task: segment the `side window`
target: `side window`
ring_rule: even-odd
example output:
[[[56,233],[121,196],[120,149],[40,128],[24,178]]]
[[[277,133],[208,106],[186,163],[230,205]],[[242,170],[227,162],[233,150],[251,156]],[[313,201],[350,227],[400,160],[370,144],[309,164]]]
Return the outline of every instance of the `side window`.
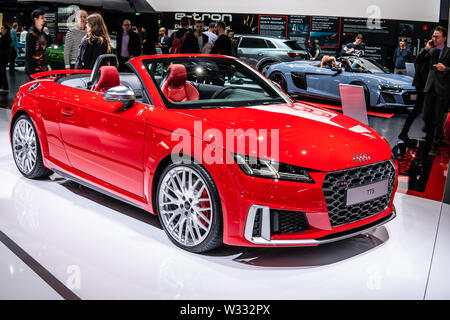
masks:
[[[254,38],[246,38],[244,37],[241,42],[239,46],[241,48],[268,48],[264,39]]]
[[[266,40],[267,47],[270,48],[276,48],[275,44],[271,41],[270,40]]]

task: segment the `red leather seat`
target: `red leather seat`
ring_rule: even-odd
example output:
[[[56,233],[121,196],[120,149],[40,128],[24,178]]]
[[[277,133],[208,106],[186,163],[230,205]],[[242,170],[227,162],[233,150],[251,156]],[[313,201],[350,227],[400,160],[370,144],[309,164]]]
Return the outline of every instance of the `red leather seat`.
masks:
[[[171,102],[178,102],[199,100],[199,93],[197,89],[192,85],[186,81],[187,77],[186,69],[184,65],[180,64],[173,64],[169,66],[169,75],[167,79],[163,84],[161,89],[166,98]]]
[[[113,87],[121,85],[120,84],[120,79],[118,71],[116,67],[112,66],[103,66],[99,68],[100,75],[99,80],[92,90],[94,91],[103,92]]]

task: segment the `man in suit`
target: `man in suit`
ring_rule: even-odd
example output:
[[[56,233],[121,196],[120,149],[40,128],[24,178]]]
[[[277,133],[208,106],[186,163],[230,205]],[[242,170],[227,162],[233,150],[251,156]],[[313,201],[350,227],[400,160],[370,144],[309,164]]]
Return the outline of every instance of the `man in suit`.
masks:
[[[126,71],[125,63],[131,58],[136,57],[140,55],[142,51],[140,38],[138,34],[131,30],[131,23],[129,19],[124,19],[122,26],[122,32],[118,34],[117,39],[117,48],[116,53],[118,58],[119,66],[119,71],[123,72]]]
[[[414,121],[422,112],[424,101],[425,94],[424,91],[425,85],[427,81],[430,68],[430,61],[424,61],[420,62],[420,57],[418,61],[417,58],[414,62],[415,66],[415,73],[413,81],[413,85],[417,91],[417,97],[415,105],[413,110],[409,114],[407,118],[400,134],[399,135],[399,139],[403,140],[406,144],[413,142],[408,136],[409,129]]]
[[[168,54],[169,52],[169,48],[168,44],[169,38],[166,34],[166,28],[164,27],[160,27],[158,33],[158,41],[155,46],[156,48],[160,48],[163,54]]]
[[[444,118],[447,111],[450,100],[450,49],[446,46],[447,40],[447,30],[443,27],[439,26],[434,29],[432,39],[427,44],[424,50],[419,54],[417,58],[419,62],[424,62],[429,61],[430,67],[428,78],[424,89],[425,97],[423,118],[425,122],[426,141],[431,143],[431,148],[429,153],[431,156],[435,155],[438,147],[443,137]]]

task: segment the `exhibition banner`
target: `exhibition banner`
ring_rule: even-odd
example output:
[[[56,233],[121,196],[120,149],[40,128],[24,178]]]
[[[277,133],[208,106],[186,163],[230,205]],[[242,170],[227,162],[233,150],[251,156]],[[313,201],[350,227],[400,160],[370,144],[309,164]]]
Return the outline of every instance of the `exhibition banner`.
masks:
[[[223,2],[212,2],[208,0],[200,0],[188,2],[179,0],[146,0],[156,11],[163,12],[185,11],[204,12],[250,13],[257,14],[299,15],[320,16],[349,17],[362,17],[368,19],[368,23],[377,28],[377,19],[384,19],[405,20],[439,22],[440,0],[427,0],[425,5],[424,1],[414,0],[364,0],[354,1],[349,5],[343,5],[342,2],[333,0],[312,1],[300,0],[295,1],[289,0],[257,0],[244,1],[236,0],[230,0]]]

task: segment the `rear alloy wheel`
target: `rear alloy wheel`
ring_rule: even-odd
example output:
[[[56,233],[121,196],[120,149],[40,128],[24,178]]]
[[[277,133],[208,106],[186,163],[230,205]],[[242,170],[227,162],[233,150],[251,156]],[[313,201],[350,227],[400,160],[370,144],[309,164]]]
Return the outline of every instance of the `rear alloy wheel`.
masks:
[[[272,73],[271,73],[269,77],[269,79],[276,83],[280,86],[283,91],[287,93],[287,84],[286,79],[283,73],[276,71]]]
[[[165,169],[160,178],[157,193],[157,211],[161,224],[171,240],[178,246],[186,250],[197,253],[204,252],[214,249],[222,244],[222,215],[218,192],[212,179],[206,170],[198,164],[172,164]]]
[[[37,178],[46,177],[52,173],[49,169],[45,168],[43,164],[39,140],[34,126],[28,115],[21,115],[15,122],[12,131],[12,144],[13,154],[16,165],[19,170],[25,177],[33,179]]]

